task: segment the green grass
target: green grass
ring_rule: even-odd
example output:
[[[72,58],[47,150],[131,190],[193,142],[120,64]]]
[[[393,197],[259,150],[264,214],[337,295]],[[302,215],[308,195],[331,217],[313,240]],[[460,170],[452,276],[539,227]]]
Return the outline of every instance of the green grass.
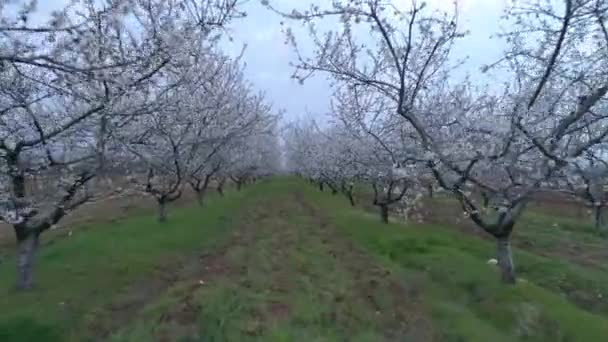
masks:
[[[256,188],[246,193],[231,193],[224,198],[214,197],[203,210],[198,207],[169,209],[169,222],[165,225],[159,224],[154,216],[136,217],[110,225],[93,226],[75,230],[72,236],[51,241],[42,246],[34,270],[35,290],[20,294],[13,289],[15,275],[13,258],[4,260],[0,267],[0,341],[58,341],[71,338],[78,339],[87,320],[98,319],[100,305],[106,302],[130,284],[145,277],[154,276],[160,265],[177,265],[191,254],[215,246],[228,236],[227,232],[234,223],[234,213],[246,205],[255,194]]]
[[[516,286],[505,286],[498,281],[498,274],[496,268],[486,264],[486,260],[494,256],[494,245],[490,242],[439,226],[393,224],[384,226],[377,223],[377,219],[347,207],[341,200],[310,191],[309,195],[320,206],[332,214],[335,223],[342,232],[383,259],[385,263],[398,265],[421,279],[426,290],[425,297],[432,306],[434,319],[439,324],[442,338],[449,341],[510,341],[514,340],[555,341],[604,341],[608,335],[608,304],[605,297],[608,292],[608,274],[567,261],[544,257],[516,249],[515,258],[521,279]]]
[[[296,179],[279,179],[251,186],[241,193],[232,192],[224,198],[214,197],[204,209],[196,207],[172,210],[169,224],[159,226],[152,217],[135,217],[110,226],[103,225],[75,231],[72,237],[55,240],[42,249],[36,267],[36,289],[29,293],[15,293],[10,289],[14,278],[11,259],[0,265],[0,341],[79,341],[101,336],[91,326],[112,327],[108,341],[383,341],[603,341],[608,339],[608,277],[600,256],[586,255],[584,259],[561,253],[558,248],[577,246],[599,247],[604,240],[575,220],[531,212],[517,229],[517,245],[528,246],[514,251],[519,280],[513,287],[500,283],[497,268],[485,262],[494,255],[494,242],[439,225],[380,224],[377,216],[350,206],[345,198],[324,193]],[[181,270],[158,291],[149,295],[119,323],[120,303],[139,289],[171,273],[171,269]]]
[[[276,183],[282,195],[260,199],[256,207],[248,213],[245,225],[239,239],[231,244],[229,251],[221,257],[230,270],[226,274],[210,275],[204,279],[205,284],[194,288],[178,284],[162,299],[146,308],[143,318],[115,334],[112,341],[150,340],[160,336],[177,336],[186,331],[195,332],[188,336],[193,341],[380,341],[388,335],[404,338],[413,332],[406,331],[393,316],[404,315],[397,304],[404,299],[397,297],[394,291],[386,286],[383,269],[374,264],[372,258],[349,249],[345,241],[324,226],[322,219],[313,217],[310,211],[290,194],[286,193],[283,185]],[[199,309],[198,316],[185,321],[183,317],[185,300]],[[158,324],[169,311],[172,318]],[[276,213],[272,216],[266,215],[270,207]],[[422,313],[412,312],[412,317]],[[370,287],[370,283],[379,285]]]

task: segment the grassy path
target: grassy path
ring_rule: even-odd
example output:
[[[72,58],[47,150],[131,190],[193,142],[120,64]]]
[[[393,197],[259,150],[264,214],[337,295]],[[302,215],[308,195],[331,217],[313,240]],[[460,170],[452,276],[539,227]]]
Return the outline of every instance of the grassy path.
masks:
[[[337,234],[335,228],[299,194],[285,194],[262,200],[245,212],[241,227],[237,228],[231,243],[212,257],[212,262],[203,266],[222,270],[203,275],[198,279],[177,283],[159,303],[148,307],[144,311],[145,318],[117,333],[113,339],[117,341],[154,340],[173,341],[188,337],[194,340],[207,341],[375,341],[431,340],[430,322],[417,295],[388,270],[377,264],[371,257]]]

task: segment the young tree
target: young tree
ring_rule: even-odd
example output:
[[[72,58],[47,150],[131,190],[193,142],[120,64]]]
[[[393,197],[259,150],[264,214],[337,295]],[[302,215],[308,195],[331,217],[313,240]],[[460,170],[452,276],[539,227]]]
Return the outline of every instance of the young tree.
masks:
[[[588,207],[593,211],[593,215],[594,225],[598,233],[606,233],[608,223],[606,217],[605,208],[608,203],[608,165],[603,156],[603,148],[588,150],[583,156],[561,171],[559,175],[553,182],[549,183],[549,189],[563,193],[567,193],[581,200]]]
[[[420,149],[416,147],[416,142],[411,133],[397,121],[395,116],[385,116],[391,109],[390,104],[382,95],[374,91],[362,91],[358,85],[349,85],[337,89],[334,94],[333,108],[332,113],[344,127],[344,130],[354,138],[360,146],[356,151],[356,165],[363,166],[361,172],[367,182],[371,184],[374,192],[373,204],[379,207],[382,222],[387,223],[391,207],[397,205],[410,209],[417,204],[422,196],[420,186],[420,179],[424,169],[420,167]]]
[[[220,158],[215,158],[208,153],[205,161],[200,168],[195,169],[189,176],[188,183],[196,195],[197,200],[199,205],[203,206],[205,199],[205,195],[210,185],[212,180],[215,176],[222,168],[222,163]]]
[[[228,156],[230,166],[227,169],[229,178],[235,183],[238,192],[244,186],[255,181],[258,178],[277,173],[279,166],[280,153],[278,145],[278,139],[273,127],[269,127],[270,130],[266,129],[259,131],[236,142],[231,146]],[[270,125],[274,126],[274,122]]]
[[[189,172],[188,183],[196,194],[199,204],[203,203],[205,193],[213,177],[219,174],[221,169],[226,167],[227,160],[224,154],[228,151],[234,142],[252,133],[264,118],[267,113],[257,113],[251,104],[259,105],[264,100],[261,96],[256,98],[252,95],[249,83],[245,81],[239,57],[233,61],[223,56],[219,67],[203,88],[206,93],[201,97],[205,100],[198,109],[206,119],[215,118],[216,123],[212,130],[200,130],[196,131],[197,141],[188,152],[188,168]]]
[[[374,191],[374,197],[373,204],[379,207],[381,220],[388,224],[389,209],[397,205],[408,207],[415,204],[420,197],[416,193],[416,174],[410,167],[404,168],[396,165],[396,157],[393,152],[380,144],[366,131],[359,126],[353,127],[345,121],[339,121],[323,129],[312,123],[300,125],[292,125],[286,134],[288,166],[289,170],[327,186],[336,194],[341,191],[346,195],[351,205],[355,205],[353,191],[355,183],[370,185]],[[346,110],[335,107],[334,113]]]
[[[287,172],[300,175],[318,184],[320,190],[323,191],[324,188],[320,173],[320,162],[319,158],[321,150],[319,144],[320,135],[313,121],[297,121],[290,123],[284,130],[283,139],[285,143],[284,147],[286,160],[285,167]]]
[[[195,166],[199,163],[206,149],[219,145],[224,136],[226,123],[221,115],[216,94],[209,90],[216,79],[223,76],[224,57],[202,46],[188,48],[180,57],[167,64],[165,72],[157,76],[153,81],[155,86],[152,91],[151,106],[147,107],[145,112],[130,121],[129,125],[122,130],[119,139],[129,151],[147,165],[147,176],[139,175],[139,185],[144,192],[154,197],[158,204],[160,222],[167,221],[167,205],[182,197],[183,187],[191,174],[196,172]]]

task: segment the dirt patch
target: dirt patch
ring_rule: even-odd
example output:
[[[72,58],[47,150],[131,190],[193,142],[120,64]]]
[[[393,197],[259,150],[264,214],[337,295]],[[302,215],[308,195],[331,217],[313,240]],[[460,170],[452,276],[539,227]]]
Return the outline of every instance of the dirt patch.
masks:
[[[284,320],[288,318],[290,314],[291,310],[288,304],[284,303],[276,302],[275,303],[271,303],[268,305],[267,312],[270,317],[274,320]]]

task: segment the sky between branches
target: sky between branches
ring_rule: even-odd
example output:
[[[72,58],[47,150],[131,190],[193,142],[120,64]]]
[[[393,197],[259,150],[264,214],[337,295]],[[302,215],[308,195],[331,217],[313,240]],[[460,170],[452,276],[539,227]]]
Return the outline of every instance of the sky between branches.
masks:
[[[290,46],[285,44],[285,37],[281,30],[281,22],[291,26],[299,37],[306,38],[306,31],[297,23],[292,24],[260,5],[259,0],[250,0],[241,8],[247,12],[247,17],[233,22],[230,27],[232,40],[227,39],[222,43],[229,54],[238,55],[246,44],[244,59],[247,64],[246,74],[258,89],[266,92],[275,109],[285,109],[285,120],[311,115],[321,121],[328,111],[331,92],[327,82],[323,76],[318,76],[301,85],[290,77],[293,71],[289,64],[295,57]],[[459,24],[461,29],[470,31],[469,35],[458,43],[454,51],[454,58],[468,57],[468,61],[454,77],[459,78],[469,74],[473,80],[482,65],[494,62],[502,52],[503,44],[499,38],[491,38],[492,35],[498,33],[502,27],[500,18],[506,5],[512,0],[459,0]],[[332,0],[269,0],[274,7],[287,12],[294,8],[305,9],[311,3],[330,6]],[[32,20],[41,23],[46,21],[50,12],[63,6],[68,0],[38,0],[38,9]],[[435,8],[449,10],[453,9],[453,0],[426,0],[427,4]],[[411,5],[411,0],[393,0],[401,9]],[[303,38],[303,49],[309,46]]]

